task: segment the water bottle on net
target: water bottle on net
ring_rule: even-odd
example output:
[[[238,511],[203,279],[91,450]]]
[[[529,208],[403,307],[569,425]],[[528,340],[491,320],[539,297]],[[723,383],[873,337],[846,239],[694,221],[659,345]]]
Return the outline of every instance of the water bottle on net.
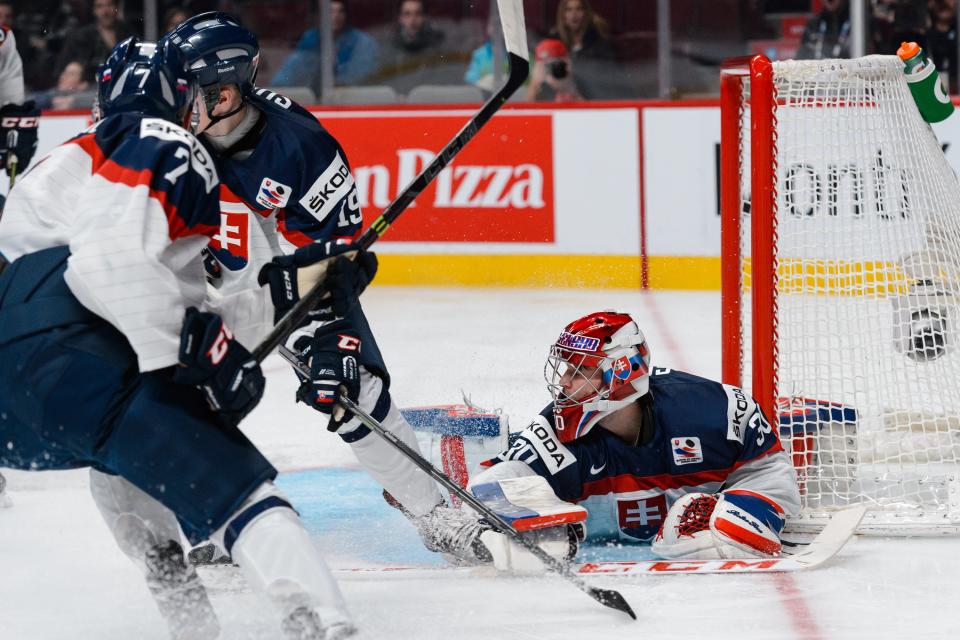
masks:
[[[908,86],[922,116],[927,123],[935,123],[944,120],[954,112],[954,105],[947,94],[935,67],[932,61],[926,57],[922,48],[916,42],[903,42],[897,53],[904,64],[904,71]]]

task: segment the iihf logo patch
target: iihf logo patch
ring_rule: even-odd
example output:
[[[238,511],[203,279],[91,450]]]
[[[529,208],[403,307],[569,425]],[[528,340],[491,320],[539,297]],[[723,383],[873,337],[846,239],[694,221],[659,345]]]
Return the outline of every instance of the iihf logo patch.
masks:
[[[262,206],[269,209],[280,209],[286,207],[293,189],[290,187],[268,177],[263,179],[256,197],[256,201]]]
[[[682,437],[680,438],[673,438],[671,442],[674,461],[677,466],[703,462],[703,454],[701,444],[698,437]]]

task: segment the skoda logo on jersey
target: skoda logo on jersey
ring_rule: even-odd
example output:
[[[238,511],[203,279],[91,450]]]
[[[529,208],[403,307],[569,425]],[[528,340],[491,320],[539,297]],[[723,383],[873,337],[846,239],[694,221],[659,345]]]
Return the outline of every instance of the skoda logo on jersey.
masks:
[[[280,209],[285,207],[289,200],[292,190],[289,186],[272,179],[265,177],[262,182],[256,196],[257,203],[266,208],[271,209]]]
[[[682,437],[671,439],[671,447],[675,464],[678,466],[703,462],[703,454],[701,444],[698,437]]]

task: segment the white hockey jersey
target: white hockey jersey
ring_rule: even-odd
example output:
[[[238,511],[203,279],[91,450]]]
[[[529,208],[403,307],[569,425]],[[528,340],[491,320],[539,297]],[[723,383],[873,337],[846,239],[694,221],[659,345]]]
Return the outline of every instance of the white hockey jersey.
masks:
[[[25,173],[9,195],[0,225],[0,252],[8,262],[38,250],[67,245],[71,252],[64,278],[72,292],[85,307],[111,323],[124,334],[137,354],[141,372],[177,364],[183,317],[188,306],[203,307],[207,285],[200,252],[219,227],[218,176],[210,155],[192,134],[164,120],[120,113],[107,118],[50,152]]]

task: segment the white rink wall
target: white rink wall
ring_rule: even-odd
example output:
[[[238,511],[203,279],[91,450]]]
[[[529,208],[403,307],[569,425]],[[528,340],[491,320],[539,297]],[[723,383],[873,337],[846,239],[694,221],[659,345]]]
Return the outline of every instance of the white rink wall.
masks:
[[[719,289],[720,224],[719,219],[719,107],[715,100],[688,102],[587,103],[546,108],[511,107],[499,113],[376,247],[383,258],[380,281],[386,284],[499,286],[580,286],[632,288]],[[468,109],[430,109],[422,108],[317,110],[313,111],[343,144],[352,163],[367,221],[371,221],[405,184],[474,112]],[[37,158],[90,124],[87,115],[45,114],[40,126]],[[953,169],[960,170],[960,114],[934,127]]]

